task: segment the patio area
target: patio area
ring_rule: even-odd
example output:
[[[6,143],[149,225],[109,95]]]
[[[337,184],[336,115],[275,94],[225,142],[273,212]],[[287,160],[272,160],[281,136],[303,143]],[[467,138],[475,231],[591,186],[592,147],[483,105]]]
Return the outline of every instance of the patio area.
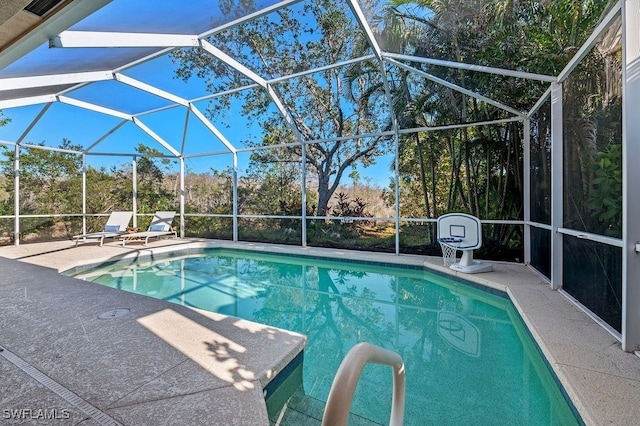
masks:
[[[53,418],[64,424],[269,424],[264,394],[265,386],[302,351],[307,339],[298,334],[226,316],[195,310],[154,299],[111,289],[58,274],[56,268],[73,266],[76,260],[99,261],[125,254],[144,255],[161,249],[162,241],[150,250],[109,246],[84,245],[77,248],[66,242],[23,246],[18,251],[7,248],[0,263],[3,274],[0,286],[3,295],[0,304],[3,314],[0,323],[0,373],[3,378],[0,388],[0,401],[4,422],[19,424],[45,423]],[[171,241],[172,250],[181,248]]]
[[[313,337],[111,289],[63,275],[114,260],[156,259],[214,247],[424,266],[507,293],[586,425],[640,423],[640,248],[639,193],[640,129],[640,2],[632,0],[505,2],[491,0],[440,2],[275,0],[213,2],[197,0],[175,6],[175,2],[128,0],[10,0],[0,8],[0,346],[0,407],[4,420],[46,422],[49,416],[70,424],[202,423],[269,424],[265,395],[282,376],[277,373],[312,353]],[[451,212],[479,218],[477,258],[493,262],[494,271],[467,276],[444,267],[441,257],[428,257],[447,250],[446,240],[466,237],[465,232],[442,234],[437,220]],[[126,212],[132,219],[117,230],[152,230],[154,212],[172,212],[164,230],[178,238],[124,246],[118,241],[74,247],[73,236],[107,230],[112,212]],[[491,365],[489,379],[509,375]],[[489,404],[475,393],[486,406],[515,407],[514,403]]]
[[[425,266],[446,273],[453,273],[442,266],[442,259],[410,255],[393,255],[376,253],[199,239],[170,239],[125,247],[112,241],[99,248],[91,243],[74,248],[71,241],[0,248],[0,264],[4,273],[0,282],[3,317],[0,321],[0,367],[5,378],[0,386],[2,409],[56,408],[58,414],[69,413],[68,424],[117,421],[123,424],[135,424],[144,421],[237,424],[268,424],[262,389],[278,372],[303,349],[304,336],[238,319],[199,311],[69,278],[57,272],[117,259],[158,257],[208,247],[228,248],[333,257],[348,257],[362,260]],[[620,343],[560,293],[549,288],[548,284],[523,264],[494,263],[494,272],[463,277],[509,293],[537,342],[586,424],[635,424],[640,416],[640,362],[637,356],[620,350]],[[100,319],[101,314],[128,309],[122,318]],[[44,383],[28,373],[34,371],[46,377]]]

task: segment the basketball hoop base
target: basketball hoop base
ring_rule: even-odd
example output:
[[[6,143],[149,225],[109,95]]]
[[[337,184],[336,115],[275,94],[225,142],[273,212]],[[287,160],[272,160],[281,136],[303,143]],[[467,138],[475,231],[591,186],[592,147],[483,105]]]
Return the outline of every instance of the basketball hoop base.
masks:
[[[486,272],[491,272],[493,269],[491,263],[478,261],[473,261],[473,263],[469,265],[462,265],[459,263],[452,264],[449,268],[456,271],[468,274],[472,274]]]

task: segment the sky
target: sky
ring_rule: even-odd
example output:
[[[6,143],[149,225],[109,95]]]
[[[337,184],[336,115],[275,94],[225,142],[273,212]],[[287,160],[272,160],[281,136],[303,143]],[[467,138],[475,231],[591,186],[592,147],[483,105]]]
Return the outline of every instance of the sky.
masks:
[[[123,119],[102,114],[56,101],[29,131],[23,142],[58,147],[64,138],[85,148],[104,138],[92,151],[99,152],[133,153],[135,146],[141,143],[168,153],[168,151],[132,123],[126,123],[109,135],[112,130],[121,123]],[[168,101],[115,81],[109,80],[94,83],[68,93],[69,97],[131,114],[168,106]],[[207,95],[207,81],[194,76],[185,82],[175,77],[176,66],[168,55],[165,55],[123,71],[125,75],[190,100]],[[241,104],[235,101],[226,113],[212,119],[213,123],[235,147],[243,147],[246,140],[260,141],[261,135],[260,120],[249,121],[241,112]],[[88,49],[51,49],[43,46],[0,72],[0,76],[7,76],[36,66],[40,61],[63,71],[68,63],[86,60],[79,51]],[[142,122],[179,151],[182,143],[186,112],[184,106],[138,117]],[[72,29],[83,30],[103,30],[105,20],[117,25],[116,29],[127,31],[139,24],[135,17],[123,16],[123,8],[126,3],[128,11],[133,3],[138,3],[138,8],[149,9],[149,3],[142,0],[115,0],[97,15],[80,22]],[[184,154],[188,155],[203,152],[226,152],[226,147],[203,125],[192,114],[189,118]],[[0,127],[0,141],[16,142],[45,107],[41,104],[3,110],[3,115],[11,120],[8,126]],[[393,156],[385,156],[373,166],[356,169],[362,180],[369,180],[383,186],[388,185]],[[232,155],[217,155],[209,158],[187,159],[187,168],[195,172],[228,168],[232,163]],[[175,8],[175,2],[160,0],[147,13],[156,13],[160,18],[154,25],[176,26],[175,30],[180,31],[179,24],[173,23],[179,17],[171,15]],[[109,167],[131,161],[131,157],[87,156],[88,165],[95,167]],[[197,16],[185,9],[184,13],[194,20],[196,31],[206,18]],[[249,154],[241,154],[239,160],[240,173],[248,166]],[[206,113],[208,101],[195,103],[201,112]],[[87,59],[99,54],[89,49]],[[263,0],[258,3],[273,4],[271,0]],[[108,52],[107,58],[117,55]],[[155,28],[144,28],[150,32]]]

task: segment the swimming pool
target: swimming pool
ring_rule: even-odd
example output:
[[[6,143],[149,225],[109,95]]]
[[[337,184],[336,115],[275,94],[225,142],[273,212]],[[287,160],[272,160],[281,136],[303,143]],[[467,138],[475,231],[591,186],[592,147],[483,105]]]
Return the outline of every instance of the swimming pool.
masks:
[[[443,424],[580,424],[578,420],[511,303],[505,295],[480,289],[424,269],[230,250],[213,249],[196,254],[146,263],[109,265],[77,275],[83,279],[185,305],[243,318],[307,334],[309,341],[304,353],[303,396],[295,397],[289,409],[318,418],[317,407],[323,406],[336,371],[345,354],[357,342],[366,341],[398,352],[404,359],[407,377],[405,419],[406,425]],[[361,423],[387,424],[390,407],[392,377],[389,367],[368,364],[363,373],[352,406],[352,413]]]

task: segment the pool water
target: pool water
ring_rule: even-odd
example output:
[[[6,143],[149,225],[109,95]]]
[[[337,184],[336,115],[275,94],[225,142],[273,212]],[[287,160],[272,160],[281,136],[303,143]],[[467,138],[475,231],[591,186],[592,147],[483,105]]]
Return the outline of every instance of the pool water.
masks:
[[[405,425],[445,424],[512,425],[568,425],[580,423],[528,333],[511,302],[504,295],[488,292],[427,270],[230,250],[211,250],[200,254],[131,265],[111,265],[85,272],[77,277],[112,287],[299,332],[309,336],[303,363],[303,390],[306,400],[298,398],[288,407],[309,415],[309,399],[324,405],[336,371],[346,353],[356,342],[365,341],[393,350],[402,356],[406,370]],[[391,400],[392,375],[390,366],[370,365],[365,366],[350,411],[362,424],[388,424]]]

